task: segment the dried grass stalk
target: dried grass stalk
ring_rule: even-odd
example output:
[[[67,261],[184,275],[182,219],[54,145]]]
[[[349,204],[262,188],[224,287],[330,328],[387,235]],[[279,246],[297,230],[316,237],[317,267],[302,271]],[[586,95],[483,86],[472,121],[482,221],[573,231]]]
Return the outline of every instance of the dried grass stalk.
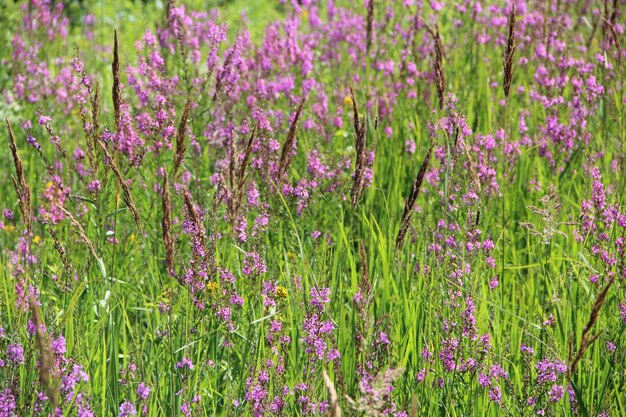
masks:
[[[602,331],[595,335],[590,337],[589,334],[597,320],[601,309],[606,300],[607,293],[615,281],[615,276],[612,276],[609,282],[601,291],[598,295],[594,304],[588,321],[583,331],[582,335],[581,344],[577,354],[571,362],[568,371],[568,377],[571,377],[575,372],[579,362],[586,351],[597,339],[601,335]]]
[[[369,306],[373,298],[371,288],[371,284],[368,266],[367,255],[367,250],[364,241],[360,239],[359,246],[359,255],[361,267],[361,278],[359,284],[359,289],[360,297],[354,299],[354,305],[357,315],[356,329],[355,333],[356,349],[356,355],[357,361],[360,361],[367,345],[367,335],[370,329],[374,324],[373,318],[369,310]]]
[[[12,182],[18,198],[19,207],[22,214],[27,233],[30,235],[32,228],[31,201],[31,192],[25,177],[23,164],[17,151],[15,136],[8,118],[5,118],[5,121],[9,137],[9,145],[13,159],[14,166],[16,171],[16,177],[11,176]]]
[[[113,52],[112,73],[113,77],[112,98],[114,110],[115,126],[117,132],[121,131],[120,130],[121,122],[121,83],[120,78],[119,57],[118,46],[117,30],[114,31],[114,48]]]
[[[361,266],[361,280],[359,286],[360,291],[366,298],[368,301],[371,292],[371,288],[369,271],[368,267],[366,246],[362,238],[359,242],[359,254]]]
[[[405,239],[406,233],[410,225],[410,223],[414,210],[416,200],[419,195],[422,183],[430,162],[432,150],[434,145],[431,145],[426,155],[418,173],[412,185],[409,195],[406,199],[399,232],[396,241],[396,250],[401,248]]]
[[[184,203],[189,216],[192,221],[195,225],[201,225],[200,217],[197,212],[194,205],[193,200],[191,193],[187,190],[183,191]]]
[[[75,231],[83,242],[87,246],[93,257],[99,259],[94,245],[91,241],[87,236],[84,229],[79,221],[66,209],[60,205],[56,205],[57,208],[63,212],[65,216],[69,219],[72,226],[74,227]]]
[[[252,151],[252,146],[256,134],[257,126],[255,125],[248,140],[245,148],[243,151],[243,157],[238,167],[238,161],[241,154],[236,148],[235,143],[231,141],[229,168],[228,180],[229,184],[228,197],[226,201],[227,209],[231,222],[234,222],[239,214],[243,198],[247,176],[246,173]]]
[[[334,384],[330,378],[326,370],[323,368],[323,376],[324,382],[329,393],[330,399],[330,407],[327,413],[327,417],[341,417],[342,415],[341,409],[339,405],[339,400]]]
[[[605,30],[606,36],[610,35],[610,39],[609,42],[611,42],[615,45],[617,60],[620,70],[622,66],[622,50],[621,46],[620,37],[615,30],[615,26],[614,21],[605,21]],[[611,18],[611,19],[615,19],[615,11]]]
[[[39,378],[40,382],[45,389],[48,396],[54,408],[57,408],[59,404],[59,389],[60,383],[58,374],[54,370],[55,363],[54,354],[51,348],[49,339],[44,326],[38,304],[32,293],[29,297],[29,305],[31,314],[31,318],[35,327],[35,339],[39,354],[40,367],[39,368]]]
[[[198,232],[197,237],[199,240],[201,246],[204,250],[205,256],[204,261],[208,261],[207,260],[208,253],[206,249],[205,229],[200,216],[196,210],[192,195],[188,190],[184,190],[183,194],[184,202],[185,207],[188,215],[195,227]]]
[[[99,136],[99,132],[100,128],[99,124],[100,110],[100,92],[99,85],[96,83],[95,90],[90,99],[91,101],[91,110],[92,126],[90,132],[86,132],[87,148],[87,154],[92,172],[97,173],[98,160],[95,156],[96,148],[95,143]]]
[[[162,236],[165,248],[165,255],[166,269],[170,275],[174,275],[174,264],[175,244],[172,234],[172,226],[171,201],[169,191],[169,182],[167,172],[165,172],[163,184],[162,197],[162,218],[161,222],[162,226]]]
[[[57,140],[52,140],[55,134],[50,123],[46,122],[43,126],[50,138],[57,152],[60,156],[69,166],[76,175],[76,177],[83,186],[88,186],[85,177],[81,175],[81,171],[79,168],[75,159],[69,157],[66,151],[61,144],[61,141]],[[88,136],[89,132],[87,126],[88,124],[86,116],[86,112],[81,111],[81,118],[83,121],[83,127],[84,131]],[[38,151],[46,166],[48,165],[47,159],[43,157],[43,153],[39,150]],[[50,175],[54,177],[54,172],[49,171]]]
[[[516,48],[515,36],[516,34],[515,30],[516,18],[516,7],[513,5],[508,17],[508,34],[506,46],[503,59],[504,77],[503,87],[505,95],[508,99],[512,82],[513,72],[513,59]]]
[[[352,86],[350,86],[350,92],[352,101],[355,133],[355,151],[356,155],[355,170],[353,174],[353,180],[350,195],[351,193],[351,202],[353,207],[356,207],[362,195],[364,187],[366,163],[366,116],[360,118],[358,110],[358,106]]]
[[[409,417],[418,417],[418,409],[419,405],[418,404],[418,400],[417,395],[413,395],[411,402],[411,407],[409,413]]]
[[[191,108],[191,98],[188,98],[178,127],[176,141],[176,152],[174,162],[173,172],[172,176],[175,182],[177,175],[178,171],[183,160],[186,152],[185,134],[186,130],[187,123],[189,116]]]
[[[373,34],[374,9],[374,0],[369,0],[367,4],[367,10],[366,33],[366,53],[368,57],[371,49]]]
[[[132,198],[129,187],[123,177],[119,169],[112,158],[106,147],[103,142],[98,142],[105,154],[107,164],[113,171],[117,179],[119,185],[123,191],[123,199],[125,203],[129,209],[137,225],[141,232],[143,232],[141,221],[140,217]]]
[[[220,92],[221,94],[223,80],[224,76],[224,72],[216,75],[214,95],[213,93],[212,101],[214,102],[218,99]],[[225,53],[227,54],[224,60],[223,68],[227,68],[230,66],[233,59],[233,52],[234,51],[230,50]]]
[[[242,189],[245,182],[247,168],[252,150],[252,145],[256,132],[257,126],[255,125],[247,143],[246,147],[244,151],[244,156],[240,166],[239,171],[237,177],[237,184],[240,189]]]
[[[53,240],[55,248],[60,257],[65,271],[68,277],[72,277],[75,273],[75,269],[67,256],[67,252],[65,248],[58,237],[58,236],[54,229],[48,223],[48,230]]]
[[[303,98],[295,113],[295,115],[289,129],[287,138],[283,146],[280,159],[279,170],[279,179],[281,179],[286,173],[290,165],[294,155],[294,145],[296,137],[296,131],[298,122],[306,99]]]
[[[444,54],[442,42],[440,34],[438,22],[436,22],[434,30],[426,27],[434,42],[434,51],[435,53],[434,66],[436,81],[436,85],[439,101],[439,106],[440,110],[443,109],[445,100],[445,92],[446,84],[445,75],[443,67],[443,60]]]

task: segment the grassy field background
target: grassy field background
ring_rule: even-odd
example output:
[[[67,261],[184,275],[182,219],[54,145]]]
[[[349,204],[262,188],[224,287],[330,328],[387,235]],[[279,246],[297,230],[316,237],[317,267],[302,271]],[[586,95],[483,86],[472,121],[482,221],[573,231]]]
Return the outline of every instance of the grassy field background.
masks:
[[[341,127],[327,120],[325,134],[298,125],[297,148],[288,176],[290,185],[311,177],[311,155],[319,151],[325,164],[354,159],[355,145],[349,84],[353,84],[366,125],[367,146],[375,150],[372,179],[355,208],[350,203],[351,166],[311,192],[301,213],[298,198],[274,191],[262,168],[251,169],[246,181],[257,183],[263,205],[244,203],[248,237],[243,241],[229,218],[225,203],[214,204],[219,191],[212,179],[229,153],[209,138],[210,95],[199,92],[185,132],[202,144],[199,152],[189,149],[182,166],[189,182],[173,179],[171,188],[178,270],[188,270],[197,240],[183,229],[190,216],[184,197],[187,189],[204,219],[202,233],[219,269],[206,278],[199,296],[166,271],[162,234],[162,168],[173,165],[176,149],[147,157],[136,167],[120,152],[114,157],[127,179],[142,228],[136,224],[116,177],[101,153],[96,177],[104,184],[97,195],[89,194],[38,124],[38,111],[49,115],[69,154],[85,143],[79,105],[66,112],[54,94],[33,103],[10,97],[19,66],[12,61],[13,47],[0,48],[0,89],[3,93],[0,115],[11,123],[32,195],[33,225],[29,236],[10,177],[17,176],[9,147],[1,151],[0,206],[15,212],[14,219],[4,218],[0,235],[0,361],[0,392],[16,406],[0,416],[47,415],[53,411],[41,375],[40,338],[32,331],[33,309],[25,299],[35,294],[53,351],[61,336],[65,352],[55,351],[57,376],[50,384],[62,394],[58,415],[125,415],[121,407],[130,402],[140,415],[325,415],[330,399],[322,371],[329,373],[345,415],[482,416],[553,415],[626,416],[624,250],[625,147],[623,69],[615,59],[613,71],[596,64],[590,72],[604,87],[605,92],[583,104],[590,108],[570,150],[545,140],[550,115],[565,124],[573,118],[576,73],[533,58],[533,48],[520,41],[517,57],[531,57],[529,64],[516,66],[511,96],[506,101],[501,88],[503,45],[479,44],[472,35],[478,23],[447,5],[438,15],[444,41],[446,89],[457,104],[438,110],[430,52],[418,61],[417,99],[400,92],[392,101],[393,113],[376,118],[401,77],[402,46],[381,40],[400,39],[391,26],[377,34],[384,57],[398,62],[394,75],[385,75],[374,55],[355,67],[346,41],[333,64],[321,63],[313,72],[327,94],[329,113],[341,115]],[[63,13],[70,19],[68,40],[45,43],[38,58],[52,64],[57,56],[69,60],[77,49],[91,78],[101,89],[99,126],[115,128],[112,98],[113,29],[118,31],[124,95],[138,115],[141,110],[128,84],[126,67],[145,54],[134,43],[165,18],[163,2],[82,2],[70,3]],[[220,21],[229,23],[228,42],[247,29],[254,45],[263,45],[266,25],[295,15],[305,23],[309,15],[277,0],[185,2],[186,11],[220,9]],[[403,246],[395,248],[406,198],[432,143],[436,147]],[[557,94],[565,104],[547,108],[530,93],[539,90],[536,68],[545,64],[555,74],[570,74]],[[10,46],[25,11],[12,1],[0,3],[1,43]],[[414,10],[396,2],[377,2],[376,24],[383,25],[389,7],[400,25]],[[70,211],[95,249],[91,251],[69,215],[46,225],[41,207],[50,212],[59,201]],[[600,52],[599,34],[587,51],[576,53],[575,30],[565,33],[574,57],[594,62]],[[58,174],[73,191],[62,198],[54,189],[56,181],[40,155],[67,168]],[[167,73],[183,79],[193,65],[165,52]],[[333,329],[315,332],[324,344],[322,360],[308,342],[315,319]],[[266,106],[293,114],[299,101],[283,95]],[[167,97],[180,120],[187,94],[182,88]],[[245,93],[232,103],[234,124],[246,119]],[[288,118],[263,138],[284,143],[289,127]],[[222,309],[236,292],[245,302],[225,321]],[[572,370],[587,325],[595,314],[586,338],[598,335]],[[363,20],[368,12],[360,3],[335,2]],[[305,103],[302,122],[314,116],[315,90]],[[319,302],[311,290],[330,289],[329,303]],[[252,224],[268,212],[268,226],[257,233]],[[24,348],[22,361],[10,361],[15,342]],[[26,140],[31,132],[43,146],[41,155]],[[594,20],[576,29],[587,40]],[[264,266],[246,274],[257,253]],[[464,149],[457,143],[462,125],[473,131],[462,138]],[[94,27],[85,27],[83,16],[96,15]],[[42,33],[24,31],[24,38],[33,41]],[[276,398],[285,400],[279,411],[270,407]],[[20,127],[26,119],[34,121],[32,130]],[[236,146],[245,147],[247,135],[240,135]],[[301,23],[304,34],[317,31]],[[313,52],[321,61],[323,45]],[[336,348],[341,359],[328,359]],[[428,3],[420,13],[433,13]],[[597,226],[584,229],[587,220]]]

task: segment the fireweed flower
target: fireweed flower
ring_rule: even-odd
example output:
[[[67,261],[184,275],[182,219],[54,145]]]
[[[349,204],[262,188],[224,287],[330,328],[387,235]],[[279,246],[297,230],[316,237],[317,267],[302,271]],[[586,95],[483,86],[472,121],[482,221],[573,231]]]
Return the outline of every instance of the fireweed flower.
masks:
[[[147,399],[151,391],[151,389],[149,386],[142,382],[140,382],[137,389],[137,394],[139,398],[143,400]]]
[[[3,212],[3,214],[6,220],[11,221],[15,220],[14,219],[14,214],[12,210],[10,209],[4,209]]]
[[[133,403],[129,402],[125,402],[120,405],[119,410],[118,417],[128,417],[137,415],[137,411]]]
[[[543,384],[549,382],[553,382],[557,381],[558,377],[566,372],[567,368],[565,364],[559,360],[551,361],[548,359],[536,363],[535,367],[538,374],[536,380],[538,384]]]
[[[177,362],[176,367],[176,368],[181,369],[186,368],[190,370],[192,370],[194,369],[194,365],[192,361],[188,358],[187,357],[183,357],[181,361]]]
[[[494,289],[498,287],[499,285],[499,281],[497,276],[495,276],[489,283],[489,285],[490,289]]]
[[[98,180],[91,180],[87,188],[87,190],[91,193],[96,193],[100,191],[101,187],[101,182]]]
[[[305,351],[310,357],[311,362],[322,361],[336,362],[340,359],[340,354],[338,350],[332,346],[332,334],[336,327],[332,321],[324,319],[324,311],[327,305],[330,301],[330,289],[312,287],[310,293],[310,303],[313,308],[307,313],[302,326],[302,330],[304,334]]]
[[[19,365],[24,364],[24,350],[22,346],[18,343],[13,343],[8,346],[6,351],[6,355],[9,361],[13,363],[13,365]]]
[[[381,331],[379,334],[379,340],[378,338],[379,343],[384,345],[388,345],[391,343],[387,336],[384,332]]]
[[[520,351],[527,355],[532,356],[533,356],[535,352],[534,351],[532,348],[526,345],[522,342],[520,349]]]
[[[550,392],[551,398],[549,399],[553,402],[557,402],[563,397],[564,393],[564,388],[560,385],[553,385]]]
[[[244,262],[243,273],[246,275],[256,275],[260,274],[265,273],[267,269],[265,263],[261,257],[257,252],[250,252],[245,255]]]
[[[416,145],[415,141],[411,140],[407,140],[405,143],[404,148],[405,153],[414,154],[416,150]]]
[[[319,309],[324,309],[325,305],[330,302],[330,288],[324,288],[320,289],[316,288],[312,288],[310,292],[310,301],[313,306]]]
[[[28,134],[26,138],[28,143],[37,150],[39,151],[41,150],[41,146],[37,141],[32,135]]]
[[[62,334],[58,336],[58,337],[52,340],[50,344],[51,348],[56,355],[59,356],[65,355],[66,351],[66,341]]]
[[[496,386],[491,388],[488,395],[491,401],[492,400],[494,402],[499,404],[501,401],[501,393],[500,388]]]
[[[0,392],[0,416],[5,417],[16,417],[17,415],[15,413],[17,406],[15,397],[7,387]]]
[[[619,305],[620,315],[621,319],[625,324],[626,322],[626,303],[623,303]]]

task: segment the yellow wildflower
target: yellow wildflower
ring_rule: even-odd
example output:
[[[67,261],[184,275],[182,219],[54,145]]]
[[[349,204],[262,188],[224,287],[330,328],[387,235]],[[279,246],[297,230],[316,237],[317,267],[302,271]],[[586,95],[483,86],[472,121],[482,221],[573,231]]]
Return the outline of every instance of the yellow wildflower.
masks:
[[[282,298],[286,298],[288,296],[288,292],[286,288],[282,286],[277,286],[275,291],[277,296]]]
[[[11,225],[5,225],[5,230],[8,232],[13,232],[11,231],[15,230],[15,226]]]
[[[213,292],[217,291],[218,285],[216,282],[209,282],[207,285],[207,290],[211,292]]]
[[[41,242],[41,237],[38,235],[36,235],[33,239],[33,243],[37,245]]]
[[[345,96],[343,103],[345,107],[353,108],[353,101],[351,97],[352,96]]]

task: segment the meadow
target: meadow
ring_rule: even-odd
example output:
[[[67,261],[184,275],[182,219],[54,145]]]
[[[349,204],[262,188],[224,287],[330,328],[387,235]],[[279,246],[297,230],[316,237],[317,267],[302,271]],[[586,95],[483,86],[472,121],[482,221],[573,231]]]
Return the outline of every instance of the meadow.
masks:
[[[626,126],[624,78],[626,7],[625,0],[508,0],[498,1],[356,0],[104,1],[0,0],[0,211],[0,417],[189,416],[577,416],[626,417]]]

